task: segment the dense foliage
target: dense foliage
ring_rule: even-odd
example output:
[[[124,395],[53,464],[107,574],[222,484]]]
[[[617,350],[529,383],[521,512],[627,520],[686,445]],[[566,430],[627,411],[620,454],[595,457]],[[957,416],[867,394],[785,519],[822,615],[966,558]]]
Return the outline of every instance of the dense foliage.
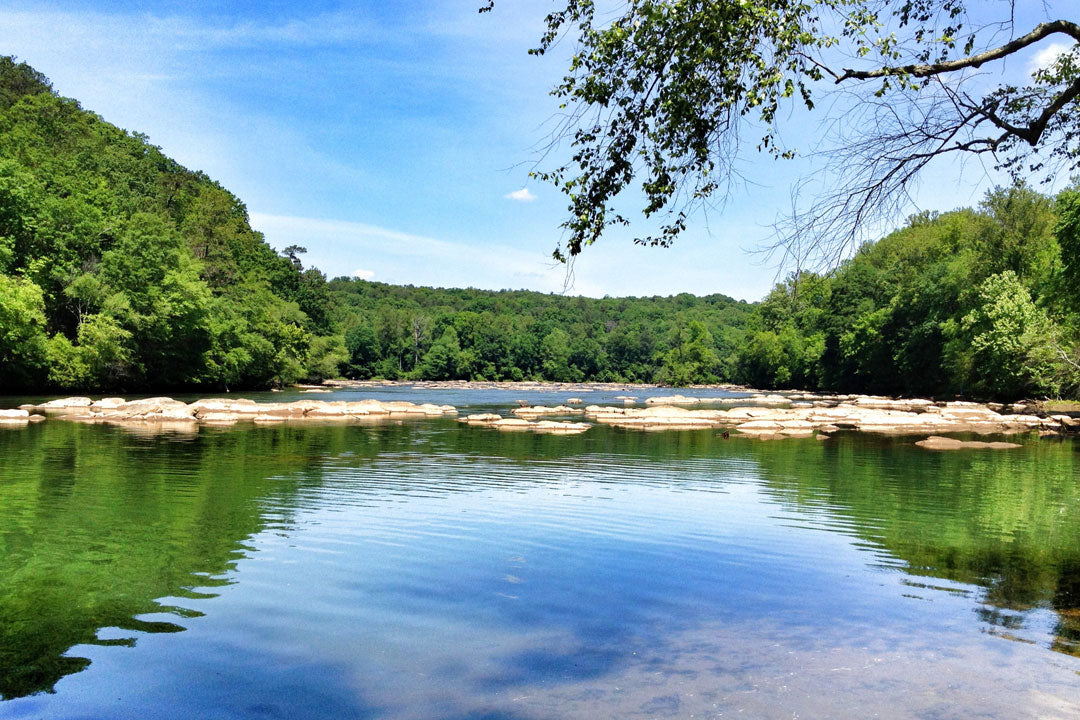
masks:
[[[278,256],[250,226],[243,203],[205,176],[177,165],[139,135],[125,132],[82,109],[77,102],[56,95],[43,75],[11,58],[0,58],[0,390],[133,388],[194,385],[259,386],[319,375],[320,369],[344,357],[341,343],[329,337],[324,277],[316,270],[304,271],[295,256]]]
[[[765,387],[804,387],[921,395],[960,394],[999,398],[1076,395],[1080,386],[1080,309],[1077,273],[1080,268],[1080,191],[1070,188],[1053,199],[1021,185],[989,193],[978,209],[914,216],[906,227],[873,244],[869,244],[827,277],[809,273],[793,275],[769,294],[759,307],[739,357],[736,376],[744,382]]]
[[[1020,184],[990,193],[978,208],[916,216],[902,229],[860,251],[830,274],[793,274],[755,306],[722,295],[594,299],[527,292],[414,288],[340,278],[327,282],[319,270],[302,268],[300,246],[275,252],[249,224],[244,204],[204,175],[186,170],[138,135],[126,133],[51,91],[48,81],[28,66],[0,57],[0,392],[185,387],[257,387],[323,377],[656,382],[678,384],[732,381],[767,388],[793,387],[906,394],[999,397],[1072,395],[1080,390],[1080,189],[1070,188],[1052,199]]]
[[[451,290],[405,287],[341,278],[329,282],[342,326],[347,327],[345,343],[350,356],[349,373],[357,377],[512,380],[541,379],[560,381],[604,380],[682,384],[719,381],[731,378],[744,325],[753,307],[722,295],[594,299],[518,291]]]
[[[491,292],[399,287],[340,279],[331,282],[351,361],[349,372],[358,377],[385,377],[653,381],[676,385],[731,380],[762,388],[800,388],[916,395],[966,395],[990,398],[1077,395],[1080,384],[1080,190],[1069,189],[1053,199],[1020,185],[990,192],[978,209],[914,216],[904,228],[864,248],[830,274],[794,274],[753,307],[735,303],[724,296],[590,300],[521,292]]]

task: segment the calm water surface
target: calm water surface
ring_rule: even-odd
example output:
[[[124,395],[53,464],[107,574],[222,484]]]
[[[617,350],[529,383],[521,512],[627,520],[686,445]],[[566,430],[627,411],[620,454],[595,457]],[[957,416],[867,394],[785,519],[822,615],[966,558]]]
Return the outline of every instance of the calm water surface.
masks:
[[[640,717],[857,718],[1080,718],[1080,444],[1031,440],[1013,453],[930,453],[899,439],[841,436],[828,441],[723,439],[714,431],[637,433],[598,427],[574,438],[505,433],[440,419],[381,425],[240,426],[171,436],[54,421],[0,435],[0,717],[95,718],[579,718]],[[473,404],[509,402],[494,396]]]

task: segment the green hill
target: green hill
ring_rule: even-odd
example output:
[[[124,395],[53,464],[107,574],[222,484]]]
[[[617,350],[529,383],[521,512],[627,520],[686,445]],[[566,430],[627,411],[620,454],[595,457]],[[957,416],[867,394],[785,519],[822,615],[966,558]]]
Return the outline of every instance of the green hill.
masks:
[[[125,132],[80,107],[77,101],[59,97],[41,74],[11,58],[0,58],[0,389],[6,391],[53,389],[137,389],[179,386],[258,386],[291,381],[312,374],[324,358],[310,354],[316,338],[329,333],[323,276],[277,254],[249,224],[244,203],[202,174],[185,169],[137,134]]]
[[[743,332],[754,306],[723,295],[596,299],[522,291],[493,291],[404,287],[340,278],[329,283],[339,325],[346,329],[345,340],[350,356],[349,373],[359,377],[418,377],[436,379],[464,378],[496,380],[543,379],[561,381],[604,380],[679,383],[730,381]]]

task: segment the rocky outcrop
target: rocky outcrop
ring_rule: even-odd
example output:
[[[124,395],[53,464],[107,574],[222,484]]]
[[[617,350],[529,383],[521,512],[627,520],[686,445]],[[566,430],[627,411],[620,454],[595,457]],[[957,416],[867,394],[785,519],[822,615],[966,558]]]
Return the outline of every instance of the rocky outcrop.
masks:
[[[38,422],[45,420],[44,416],[37,414],[31,414],[27,409],[11,409],[9,410],[0,410],[0,426],[25,426],[31,423]]]
[[[366,400],[352,402],[307,400],[284,403],[258,403],[250,399],[216,398],[201,399],[189,404],[165,396],[129,401],[114,397],[92,402],[89,398],[68,398],[35,405],[23,406],[19,411],[3,411],[28,414],[30,410],[38,410],[67,419],[81,422],[190,424],[224,426],[247,420],[267,423],[297,421],[350,421],[410,417],[432,417],[456,414],[456,409],[450,405],[416,404],[410,402]]]
[[[588,420],[627,429],[651,431],[720,428],[747,436],[763,438],[806,437],[846,430],[884,434],[933,436],[962,433],[987,435],[1032,432],[1055,435],[1080,432],[1080,420],[1068,414],[1034,414],[1032,406],[1015,404],[1011,406],[860,396],[791,393],[784,395],[754,395],[743,398],[695,398],[679,395],[647,399],[645,407],[633,406],[633,398],[620,396],[625,405],[575,407],[563,405],[514,408],[511,418],[495,413],[472,414],[460,419],[463,424],[492,427],[500,430],[563,433],[585,432],[592,425],[580,422],[554,422],[543,418],[583,414]],[[243,421],[264,424],[291,422],[380,422],[388,419],[436,417],[458,413],[453,406],[369,399],[354,401],[304,399],[285,403],[261,402],[240,398],[204,398],[188,404],[165,396],[128,401],[114,397],[95,400],[85,397],[70,397],[0,412],[0,424],[18,426],[45,419],[42,414],[87,423],[152,424],[173,429],[234,425]],[[710,404],[722,407],[691,407]]]
[[[52,400],[37,406],[21,406],[22,409],[27,409],[33,407],[37,409],[44,410],[62,409],[84,407],[89,407],[93,401],[87,397],[69,397]]]
[[[513,414],[523,418],[533,418],[542,416],[559,415],[582,414],[584,410],[577,408],[573,408],[566,405],[559,406],[540,406],[522,407],[512,410]]]
[[[562,422],[543,420],[535,423],[532,429],[534,432],[552,434],[578,434],[587,431],[592,425],[587,423]]]
[[[507,418],[494,413],[484,413],[482,414],[474,414],[459,418],[459,422],[472,426],[490,427],[502,431],[528,431],[540,433],[563,434],[575,434],[583,432],[589,429],[591,425],[587,423],[561,422],[547,420],[533,421],[518,417]]]
[[[789,406],[792,402],[791,398],[778,395],[753,394],[745,397],[719,396],[696,397],[683,395],[657,396],[647,398],[644,402],[648,405],[743,405],[762,406]]]
[[[789,407],[769,407],[752,404],[756,398],[741,399],[738,406],[725,409],[691,409],[669,404],[653,404],[646,408],[590,405],[585,410],[586,418],[619,427],[648,430],[711,427],[735,428],[741,434],[761,436],[806,436],[818,431],[830,433],[843,429],[886,434],[965,433],[990,434],[1006,434],[1064,427],[1061,418],[1001,413],[981,404],[966,402],[934,403],[928,400],[901,400],[864,396],[857,396],[835,401],[828,406],[813,402],[789,403]]]

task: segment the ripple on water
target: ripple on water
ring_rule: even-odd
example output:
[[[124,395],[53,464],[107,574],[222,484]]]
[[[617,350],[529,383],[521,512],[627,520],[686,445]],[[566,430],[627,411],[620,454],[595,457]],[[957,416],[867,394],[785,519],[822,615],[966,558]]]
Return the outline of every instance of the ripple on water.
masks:
[[[276,427],[201,434],[184,442],[137,438],[106,428],[47,423],[26,433],[0,436],[0,648],[0,692],[10,699],[55,687],[57,693],[0,702],[0,716],[107,717],[156,716],[568,717],[747,714],[754,717],[1065,717],[1078,704],[1075,609],[1080,598],[1080,467],[1069,447],[1036,445],[1007,456],[926,454],[899,441],[840,436],[829,443],[720,441],[711,433],[634,434],[601,427],[577,437],[510,436],[434,421],[400,426]]]

